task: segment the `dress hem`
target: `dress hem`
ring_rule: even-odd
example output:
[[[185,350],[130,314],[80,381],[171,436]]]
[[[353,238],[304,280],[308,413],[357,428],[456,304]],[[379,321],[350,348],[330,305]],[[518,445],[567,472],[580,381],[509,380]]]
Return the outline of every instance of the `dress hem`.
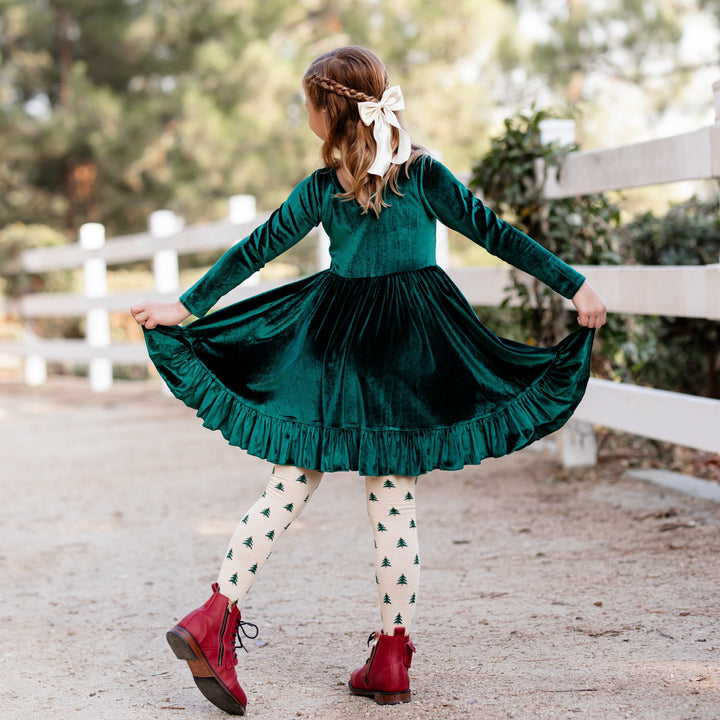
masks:
[[[363,475],[378,476],[388,474],[415,476],[437,469],[458,470],[467,465],[478,464],[487,457],[499,457],[522,448],[565,425],[582,398],[589,378],[589,360],[594,331],[583,328],[578,329],[555,346],[553,359],[546,371],[513,400],[492,413],[444,427],[404,429],[347,427],[340,428],[311,424],[291,418],[270,416],[250,406],[221,383],[180,338],[181,328],[163,328],[159,331],[145,331],[150,356],[173,395],[195,410],[206,428],[220,431],[229,444],[240,447],[252,455],[280,465],[291,465],[323,472],[356,471]]]

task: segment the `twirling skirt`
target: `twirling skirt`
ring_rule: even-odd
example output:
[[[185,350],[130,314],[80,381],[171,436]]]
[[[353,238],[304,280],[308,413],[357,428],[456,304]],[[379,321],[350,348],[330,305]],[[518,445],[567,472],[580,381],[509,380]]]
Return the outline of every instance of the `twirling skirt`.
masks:
[[[581,399],[588,380],[593,331],[581,327],[552,348],[533,347],[497,337],[480,322],[464,296],[438,266],[378,277],[346,278],[327,270],[225,308],[183,327],[161,327],[144,332],[150,357],[175,396],[195,409],[207,428],[220,430],[229,443],[274,463],[329,472],[355,470],[364,475],[418,475],[436,468],[453,470],[517,450],[564,425]]]

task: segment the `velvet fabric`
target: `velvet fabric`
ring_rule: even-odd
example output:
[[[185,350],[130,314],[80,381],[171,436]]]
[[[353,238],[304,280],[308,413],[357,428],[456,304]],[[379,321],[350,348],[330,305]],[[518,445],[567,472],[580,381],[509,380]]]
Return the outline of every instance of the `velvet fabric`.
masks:
[[[336,196],[342,189],[333,169],[321,169],[298,185],[285,203],[254,233],[228,251],[180,300],[195,314],[202,317],[222,295],[322,223],[331,238],[332,268],[218,311],[183,327],[159,327],[144,333],[151,358],[175,395],[197,411],[208,428],[220,430],[229,442],[271,462],[323,471],[357,470],[364,475],[419,475],[435,468],[454,469],[521,448],[564,424],[582,397],[588,378],[593,331],[580,328],[553,348],[535,348],[499,338],[481,323],[464,297],[434,261],[436,218],[500,257],[529,272],[566,297],[572,297],[585,278],[522,233],[500,220],[438,162],[426,157],[410,165],[408,177],[402,176],[401,197],[389,193],[379,218]]]

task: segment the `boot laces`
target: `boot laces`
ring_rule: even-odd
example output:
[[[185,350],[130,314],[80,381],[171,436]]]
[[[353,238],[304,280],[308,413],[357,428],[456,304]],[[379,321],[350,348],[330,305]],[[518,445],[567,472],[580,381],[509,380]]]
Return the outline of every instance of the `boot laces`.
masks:
[[[237,658],[237,650],[242,649],[247,653],[248,649],[244,646],[241,634],[248,640],[257,638],[259,631],[258,625],[245,621],[238,617],[235,622],[235,627],[233,631],[233,638],[237,641],[233,648],[233,655],[236,660]],[[247,631],[249,627],[251,631]]]

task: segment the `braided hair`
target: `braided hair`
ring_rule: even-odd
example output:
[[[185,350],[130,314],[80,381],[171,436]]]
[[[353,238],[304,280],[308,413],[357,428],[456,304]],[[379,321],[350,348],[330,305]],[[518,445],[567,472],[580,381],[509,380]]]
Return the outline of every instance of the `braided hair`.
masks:
[[[314,84],[332,93],[346,97],[357,102],[379,102],[378,98],[366,94],[358,90],[346,86],[330,78],[319,75],[305,76],[305,82]]]
[[[352,186],[338,196],[344,199],[357,201],[365,213],[371,210],[378,217],[383,207],[388,207],[383,193],[387,185],[394,194],[401,195],[398,186],[398,175],[402,166],[393,164],[383,176],[371,175],[367,173],[374,160],[377,148],[371,127],[366,126],[360,118],[358,102],[377,101],[389,86],[389,78],[385,67],[375,54],[364,48],[350,46],[339,48],[319,57],[310,65],[303,79],[305,91],[314,108],[326,110],[328,132],[322,150],[322,157],[326,165],[342,171]],[[412,161],[426,151],[413,145],[413,150],[405,166],[405,172]],[[399,133],[393,126],[391,140],[394,152],[398,147]]]

